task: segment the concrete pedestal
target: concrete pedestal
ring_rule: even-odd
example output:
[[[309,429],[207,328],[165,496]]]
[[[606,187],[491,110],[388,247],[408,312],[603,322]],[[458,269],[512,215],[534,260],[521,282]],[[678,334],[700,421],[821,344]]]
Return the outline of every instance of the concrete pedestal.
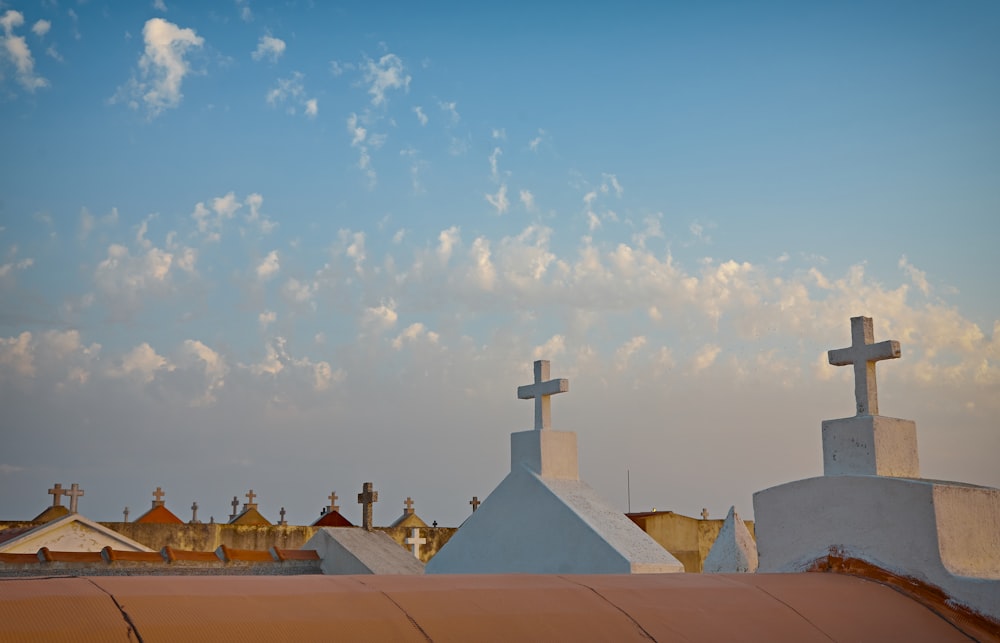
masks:
[[[857,475],[873,475],[893,477],[918,478],[919,472],[916,427],[913,421],[881,416],[864,415],[848,418],[822,421],[822,439],[825,476]]]

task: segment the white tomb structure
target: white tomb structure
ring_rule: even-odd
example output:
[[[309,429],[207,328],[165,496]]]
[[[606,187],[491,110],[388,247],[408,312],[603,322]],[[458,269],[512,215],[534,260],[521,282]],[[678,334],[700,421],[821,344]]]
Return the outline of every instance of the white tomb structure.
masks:
[[[368,531],[362,528],[352,527],[325,527],[320,529],[303,545],[301,549],[311,549],[316,551],[321,560],[321,569],[324,574],[424,574],[424,564],[382,531]]]
[[[996,619],[1000,616],[1000,489],[919,478],[915,422],[878,416],[875,361],[901,357],[898,341],[874,343],[871,318],[852,317],[852,347],[829,351],[829,362],[835,365],[854,364],[857,416],[822,422],[824,475],[763,490],[753,495],[760,572],[802,571],[832,557],[866,563],[900,577],[943,590],[951,601]]]
[[[535,400],[535,429],[511,434],[511,471],[427,565],[426,573],[650,573],[683,572],[683,565],[620,512],[607,505],[578,475],[577,441],[575,433],[551,430],[550,396],[568,391],[568,379],[549,379],[549,361],[534,362],[534,383],[517,388],[518,398]]]
[[[735,507],[731,507],[719,533],[704,561],[702,569],[703,573],[754,573],[758,567],[758,557],[756,544],[744,522],[735,511]]]

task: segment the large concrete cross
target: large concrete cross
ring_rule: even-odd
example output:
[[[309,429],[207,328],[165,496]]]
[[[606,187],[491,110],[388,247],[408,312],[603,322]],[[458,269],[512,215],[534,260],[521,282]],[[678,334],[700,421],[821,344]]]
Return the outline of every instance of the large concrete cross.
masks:
[[[153,502],[153,507],[161,506],[164,504],[163,497],[166,495],[159,485],[152,494],[155,499]]]
[[[518,387],[517,392],[518,399],[535,399],[534,430],[551,429],[551,415],[550,396],[569,391],[568,379],[556,379],[550,380],[550,362],[546,360],[536,360],[534,364],[534,383]]]
[[[412,515],[414,512],[413,506],[414,504],[413,500],[408,496],[404,503],[405,507],[404,512],[407,515]]]
[[[237,517],[237,510],[239,503],[237,496],[235,496],[230,504],[233,508],[233,512],[230,517],[230,521],[231,520]]]
[[[874,343],[872,318],[860,316],[851,318],[851,327],[852,343],[851,347],[827,351],[830,364],[837,366],[853,364],[854,368],[857,415],[878,415],[878,408],[876,374],[876,361],[899,358],[901,354],[899,342],[891,340]]]
[[[248,498],[249,502],[245,504],[245,509],[257,509],[257,504],[253,502],[257,495],[250,489],[248,493],[244,495]]]
[[[198,524],[197,515],[198,505],[196,501],[191,506],[192,513],[192,517],[191,524]]]
[[[47,493],[53,496],[53,507],[57,507],[61,506],[61,496],[67,494],[66,490],[62,489],[61,483],[56,483],[53,488],[49,489]]]
[[[478,507],[481,503],[478,498],[477,496],[473,496],[472,500],[469,503],[472,507],[473,514],[478,508]]]
[[[411,536],[405,539],[406,544],[412,545],[413,556],[419,559],[419,547],[427,542],[425,538],[419,536],[419,528],[414,527],[411,531]]]
[[[73,483],[70,490],[64,490],[63,494],[70,497],[70,505],[69,509],[70,513],[77,513],[78,503],[78,498],[84,495],[84,490],[80,489],[78,483]]]
[[[332,512],[339,511],[339,506],[335,503],[338,499],[337,495],[334,490],[328,497],[330,501],[330,505],[328,507],[328,512]]]
[[[357,502],[363,505],[363,513],[362,526],[367,531],[372,531],[373,527],[373,504],[378,501],[378,492],[373,490],[373,483],[366,481],[363,485],[363,492],[359,493]]]

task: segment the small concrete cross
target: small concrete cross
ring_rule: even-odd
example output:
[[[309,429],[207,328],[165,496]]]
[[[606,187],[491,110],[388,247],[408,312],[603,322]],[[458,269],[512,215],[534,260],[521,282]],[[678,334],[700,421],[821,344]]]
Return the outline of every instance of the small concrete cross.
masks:
[[[707,509],[708,508],[703,508],[702,513],[701,511],[701,516],[703,520],[707,520],[709,517],[709,513]]]
[[[372,531],[373,527],[373,504],[378,501],[378,492],[373,490],[373,483],[366,481],[363,485],[363,492],[359,494],[357,502],[363,505],[363,515],[362,526],[367,531]]]
[[[529,385],[519,386],[517,390],[518,399],[535,399],[534,430],[551,429],[551,417],[550,396],[556,394],[569,391],[569,383],[567,379],[548,379],[550,375],[550,362],[546,360],[536,360],[534,364],[534,382]]]
[[[152,494],[155,499],[152,504],[153,507],[162,506],[164,505],[163,497],[165,496],[165,492],[162,491],[161,487],[158,486]]]
[[[61,496],[66,494],[66,490],[62,489],[62,485],[60,483],[56,483],[47,493],[53,496],[53,507],[57,507],[61,506]]]
[[[413,556],[419,559],[419,547],[427,542],[425,538],[420,537],[419,532],[419,528],[414,527],[411,531],[411,536],[405,539],[406,544],[412,545]]]
[[[248,498],[249,502],[244,505],[244,510],[251,509],[257,509],[257,504],[253,502],[254,498],[258,495],[254,493],[251,488],[248,493],[244,495]]]
[[[80,489],[78,483],[73,483],[70,490],[62,492],[70,498],[70,505],[69,509],[70,513],[77,513],[78,505],[78,498],[84,495],[84,490]]]
[[[192,517],[191,524],[198,524],[197,516],[198,504],[194,501],[191,507],[192,513]]]
[[[473,514],[478,508],[478,507],[481,503],[478,498],[477,496],[473,496],[472,500],[469,503],[472,507]]]
[[[280,512],[279,510],[280,518],[279,525],[283,526],[287,526],[287,521],[285,519],[286,511],[284,507],[281,507]]]
[[[413,506],[414,502],[410,497],[407,497],[404,503],[405,507],[404,512],[405,515],[412,515],[414,512]]]
[[[328,498],[331,502],[327,509],[328,513],[331,512],[339,511],[339,506],[335,503],[338,499],[337,495],[334,490]]]
[[[233,501],[232,499],[231,505],[233,508],[233,512],[230,517],[230,520],[234,519],[237,515],[237,510],[239,503],[237,496],[234,496]]]
[[[128,517],[130,512],[128,506],[125,506],[123,512],[124,520],[122,521],[128,523]]]
[[[860,316],[851,318],[851,327],[852,343],[851,347],[827,351],[830,364],[837,366],[853,364],[854,368],[857,415],[878,415],[878,407],[876,377],[876,361],[899,358],[901,354],[899,342],[892,340],[874,343],[872,318]]]

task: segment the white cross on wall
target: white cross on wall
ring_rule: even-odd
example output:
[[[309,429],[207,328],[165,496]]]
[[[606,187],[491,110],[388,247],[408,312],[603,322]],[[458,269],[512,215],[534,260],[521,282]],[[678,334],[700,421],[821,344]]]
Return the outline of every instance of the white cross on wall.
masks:
[[[405,540],[406,544],[412,545],[413,556],[419,559],[419,547],[427,542],[425,538],[420,537],[419,532],[419,528],[414,527],[411,532],[411,536]]]
[[[551,417],[550,396],[559,393],[568,392],[569,388],[568,379],[559,379],[549,380],[550,372],[550,362],[546,360],[536,360],[534,364],[534,380],[533,384],[518,387],[517,392],[518,399],[535,399],[535,419],[534,430],[551,429]]]
[[[892,340],[874,343],[872,318],[867,317],[852,317],[851,322],[852,345],[850,347],[828,351],[828,359],[830,364],[837,366],[853,364],[855,377],[855,391],[857,415],[878,415],[878,406],[875,362],[882,360],[899,358],[901,354],[899,342]]]
[[[80,489],[78,483],[73,483],[70,490],[64,490],[63,494],[70,497],[70,505],[69,509],[70,513],[77,513],[78,503],[78,498],[84,495],[84,490]]]

